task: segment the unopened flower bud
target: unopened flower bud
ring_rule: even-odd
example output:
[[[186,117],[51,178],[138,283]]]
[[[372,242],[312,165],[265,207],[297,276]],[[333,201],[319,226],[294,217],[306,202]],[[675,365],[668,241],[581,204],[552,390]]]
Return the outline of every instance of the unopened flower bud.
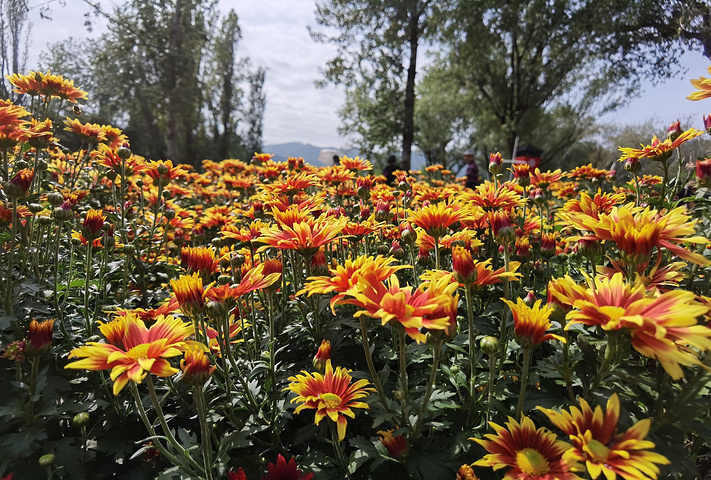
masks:
[[[117,149],[117,154],[120,159],[124,160],[129,159],[132,153],[130,149],[131,148],[129,148],[125,146],[122,146]]]
[[[232,278],[229,274],[220,274],[218,278],[218,284],[221,285],[226,285],[230,283]]]
[[[627,171],[633,174],[634,174],[638,173],[641,167],[641,165],[639,159],[634,157],[631,157],[626,159],[624,163],[624,167],[625,171]]]
[[[672,123],[668,129],[667,136],[667,138],[671,140],[672,142],[674,141],[681,135],[682,131],[680,123],[678,120],[673,123]]]
[[[171,220],[175,218],[176,214],[175,210],[168,208],[164,210],[164,217],[165,215],[166,219]]]
[[[75,415],[72,420],[72,425],[75,427],[79,428],[87,425],[90,419],[90,415],[86,412],[80,412]]]
[[[46,454],[42,456],[41,456],[38,462],[40,466],[41,466],[45,467],[50,466],[54,463],[55,455],[51,454]]]
[[[56,192],[51,192],[47,194],[47,200],[51,206],[52,206],[56,207],[60,205],[64,202],[64,198],[62,194],[58,192],[54,191]]]
[[[499,343],[497,338],[492,336],[487,336],[482,338],[480,342],[480,347],[483,352],[490,356],[497,355],[499,348]]]

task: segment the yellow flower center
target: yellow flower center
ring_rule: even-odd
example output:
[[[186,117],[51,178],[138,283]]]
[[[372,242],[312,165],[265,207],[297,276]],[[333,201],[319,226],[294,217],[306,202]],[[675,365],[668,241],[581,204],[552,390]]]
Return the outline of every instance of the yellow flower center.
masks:
[[[319,394],[320,399],[325,403],[326,408],[335,408],[340,406],[342,402],[341,398],[337,395],[332,393],[325,393],[320,395]]]
[[[147,358],[147,352],[150,346],[149,342],[144,344],[140,344],[134,347],[127,352],[127,356],[135,360],[142,358]]]
[[[610,451],[607,447],[597,440],[592,439],[584,446],[584,450],[592,460],[599,463],[603,463],[607,461]]]
[[[518,451],[516,455],[516,463],[519,469],[524,473],[528,475],[544,475],[548,473],[550,469],[549,463],[543,455],[538,450],[531,448],[525,448],[525,449]]]

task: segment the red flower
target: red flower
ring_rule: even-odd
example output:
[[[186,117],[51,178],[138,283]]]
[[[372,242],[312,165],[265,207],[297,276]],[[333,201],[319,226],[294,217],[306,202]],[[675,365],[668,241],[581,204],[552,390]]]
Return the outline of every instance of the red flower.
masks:
[[[228,480],[247,480],[246,474],[245,474],[243,469],[240,466],[237,473],[236,473],[232,471],[228,472]]]
[[[25,352],[28,354],[42,354],[49,350],[52,340],[54,319],[46,320],[39,323],[35,318],[30,323]]]
[[[283,456],[279,453],[276,464],[268,463],[268,474],[262,477],[262,480],[311,480],[315,474],[311,473],[302,475],[301,471],[297,468],[297,464],[294,458],[290,458],[288,464]]]

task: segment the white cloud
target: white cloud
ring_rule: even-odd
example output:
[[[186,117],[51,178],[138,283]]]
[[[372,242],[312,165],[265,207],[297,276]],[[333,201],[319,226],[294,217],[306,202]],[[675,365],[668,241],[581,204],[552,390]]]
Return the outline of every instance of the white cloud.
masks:
[[[242,40],[238,47],[241,56],[251,57],[253,66],[261,66],[267,69],[265,84],[266,104],[263,135],[265,144],[300,142],[321,146],[341,146],[344,142],[337,131],[339,121],[337,111],[344,101],[344,94],[342,89],[331,86],[324,89],[317,89],[314,82],[321,78],[319,71],[335,53],[335,47],[315,43],[308,34],[307,25],[316,26],[314,11],[316,3],[312,0],[228,0],[220,2],[220,9],[225,13],[234,8],[237,13],[242,34]],[[40,18],[38,5],[45,2],[33,0],[30,20],[34,23],[29,68],[35,68],[41,50],[45,49],[47,45],[70,37],[85,38],[97,34],[104,28],[104,22],[100,18],[94,22],[94,34],[88,33],[84,25],[84,15],[90,8],[80,0],[67,0],[66,7],[54,6],[51,21]],[[111,1],[103,0],[104,5],[111,5]]]

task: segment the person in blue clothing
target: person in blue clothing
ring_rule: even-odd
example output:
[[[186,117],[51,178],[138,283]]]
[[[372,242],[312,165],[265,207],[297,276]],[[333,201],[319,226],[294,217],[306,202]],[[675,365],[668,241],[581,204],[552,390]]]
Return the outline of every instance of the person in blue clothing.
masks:
[[[465,187],[473,189],[481,183],[479,175],[479,171],[477,163],[476,163],[473,151],[468,150],[464,152],[464,159],[467,165],[466,172],[466,176]]]

